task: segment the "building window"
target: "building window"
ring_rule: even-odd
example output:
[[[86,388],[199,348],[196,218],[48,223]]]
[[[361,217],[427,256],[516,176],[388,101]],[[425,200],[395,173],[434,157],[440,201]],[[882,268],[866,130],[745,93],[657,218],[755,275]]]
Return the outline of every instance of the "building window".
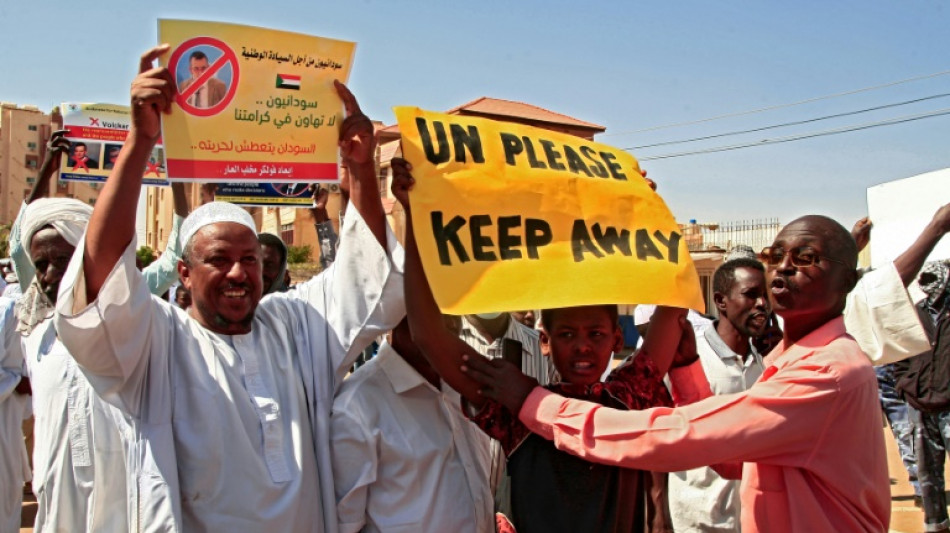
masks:
[[[38,166],[38,156],[34,155],[25,155],[25,165],[27,168],[36,169]]]
[[[29,125],[28,128],[29,131],[37,131],[38,127],[35,125]]]
[[[27,148],[30,150],[35,151],[37,148],[37,143],[33,142],[28,142],[27,144]]]
[[[293,241],[294,235],[294,226],[291,222],[291,224],[282,224],[280,227],[280,238],[285,244],[290,245],[295,241]]]
[[[34,177],[26,177],[26,183],[28,184],[32,184],[36,182],[36,178]]]
[[[94,198],[89,198],[88,201],[89,205],[94,206],[96,202],[96,199]]]
[[[381,197],[387,197],[387,187],[389,171],[389,167],[380,167],[378,176],[379,184],[379,192]]]

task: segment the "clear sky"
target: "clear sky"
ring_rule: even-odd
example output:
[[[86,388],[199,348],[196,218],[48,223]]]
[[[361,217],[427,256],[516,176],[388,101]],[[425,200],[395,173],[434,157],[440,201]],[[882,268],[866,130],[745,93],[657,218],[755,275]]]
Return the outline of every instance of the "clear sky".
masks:
[[[0,100],[36,105],[45,110],[63,101],[125,103],[140,53],[155,43],[157,18],[181,18],[249,24],[359,42],[350,85],[370,117],[392,124],[392,105],[413,105],[443,111],[481,96],[523,101],[608,127],[599,141],[623,148],[761,127],[950,93],[950,74],[793,107],[681,127],[631,134],[618,133],[794,102],[950,70],[950,3],[945,0],[743,1],[670,0],[590,2],[556,0],[455,2],[443,1],[353,0],[334,2],[311,0],[152,2],[110,0],[83,2],[4,0],[0,3]],[[783,223],[804,213],[828,214],[848,226],[866,213],[866,187],[950,166],[950,115],[862,131],[718,153],[642,162],[678,219],[712,222],[777,216]],[[739,136],[632,151],[637,157],[645,157],[826,130],[950,108],[950,96],[863,114]]]

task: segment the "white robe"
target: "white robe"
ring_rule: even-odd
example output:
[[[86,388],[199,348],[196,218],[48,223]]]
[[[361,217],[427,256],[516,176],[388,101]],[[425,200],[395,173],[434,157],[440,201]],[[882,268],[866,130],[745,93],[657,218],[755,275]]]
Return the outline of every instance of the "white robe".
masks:
[[[930,343],[921,323],[914,304],[894,264],[889,263],[864,274],[848,297],[844,317],[847,331],[858,343],[862,350],[875,366],[893,363],[930,350]]]
[[[131,473],[129,496],[148,506],[173,494],[174,527],[189,531],[336,532],[335,500],[329,448],[329,426],[334,390],[361,349],[403,317],[401,258],[393,260],[355,211],[346,219],[338,259],[327,271],[287,293],[270,295],[260,302],[249,334],[228,336],[206,330],[184,312],[150,295],[134,265],[134,242],[129,245],[93,302],[86,302],[82,268],[83,244],[78,249],[64,278],[55,319],[60,336],[99,393],[126,413],[141,441],[143,461]],[[389,249],[402,252],[388,231]]]
[[[34,474],[33,489],[37,499],[36,531],[107,532],[126,530],[126,489],[123,444],[114,419],[113,408],[99,398],[63,344],[57,339],[52,320],[46,320],[21,340],[33,394],[34,432]]]
[[[7,298],[0,298],[0,371],[0,533],[17,533],[20,527],[20,516],[24,484],[29,478],[28,464],[25,460],[26,451],[22,431],[22,425],[29,397],[14,392],[23,375],[23,359],[19,340],[20,336],[16,331],[16,321],[13,310],[15,301]]]

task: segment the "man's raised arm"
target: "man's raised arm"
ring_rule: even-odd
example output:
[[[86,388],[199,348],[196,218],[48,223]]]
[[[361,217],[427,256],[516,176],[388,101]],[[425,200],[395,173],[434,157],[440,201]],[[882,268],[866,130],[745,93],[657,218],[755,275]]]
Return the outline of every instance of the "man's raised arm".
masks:
[[[410,175],[408,162],[399,158],[392,160],[394,197],[403,205],[406,215],[406,229],[405,246],[406,250],[405,289],[407,316],[414,341],[433,367],[448,384],[475,406],[483,405],[485,398],[479,393],[480,385],[462,371],[463,355],[473,359],[483,357],[446,328],[423,269],[415,241],[408,192],[414,182]],[[500,360],[498,364],[510,364]]]
[[[53,132],[46,146],[46,151],[43,162],[39,170],[37,179],[32,190],[26,198],[10,230],[9,239],[9,250],[13,264],[13,268],[22,292],[26,292],[32,279],[35,275],[35,268],[21,242],[21,236],[20,232],[27,205],[38,199],[48,197],[50,191],[53,178],[60,166],[62,155],[67,152],[70,144],[68,140],[64,137],[68,130],[58,130]]]
[[[927,257],[938,243],[950,230],[950,204],[946,204],[939,209],[912,245],[893,262],[905,286],[909,285],[916,277],[923,266]]]
[[[350,185],[350,200],[353,206],[359,213],[381,246],[387,249],[387,222],[381,202],[376,170],[375,155],[376,142],[372,123],[368,117],[363,114],[354,96],[344,84],[335,80],[335,86],[344,105],[346,116],[341,126],[339,141],[341,158],[345,166],[351,174]]]
[[[126,140],[113,169],[99,196],[87,229],[83,262],[87,302],[95,300],[106,278],[135,234],[135,211],[141,187],[142,175],[153,147],[161,132],[161,113],[169,111],[175,93],[175,82],[170,72],[165,67],[153,68],[153,61],[169,50],[169,45],[165,44],[151,49],[141,57],[139,74],[133,82],[131,90],[131,111],[132,123]]]

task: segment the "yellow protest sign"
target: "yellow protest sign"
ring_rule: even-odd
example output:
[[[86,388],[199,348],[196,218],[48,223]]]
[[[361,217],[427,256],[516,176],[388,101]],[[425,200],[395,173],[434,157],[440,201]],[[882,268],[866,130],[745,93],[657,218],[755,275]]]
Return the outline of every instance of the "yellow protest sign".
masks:
[[[401,133],[403,155],[412,165],[416,184],[411,194],[413,225],[423,264],[437,302],[444,312],[455,314],[599,304],[661,304],[702,310],[704,306],[698,277],[678,225],[662,199],[648,187],[633,156],[621,150],[573,136],[527,126],[472,117],[434,113],[410,107],[395,108]]]
[[[266,29],[221,23],[159,19],[159,40],[171,44],[171,51],[160,59],[161,64],[168,67],[178,84],[172,114],[162,117],[169,179],[176,181],[194,180],[224,182],[338,182],[338,130],[343,118],[342,104],[333,85],[334,79],[345,82],[349,76],[355,43]]]

